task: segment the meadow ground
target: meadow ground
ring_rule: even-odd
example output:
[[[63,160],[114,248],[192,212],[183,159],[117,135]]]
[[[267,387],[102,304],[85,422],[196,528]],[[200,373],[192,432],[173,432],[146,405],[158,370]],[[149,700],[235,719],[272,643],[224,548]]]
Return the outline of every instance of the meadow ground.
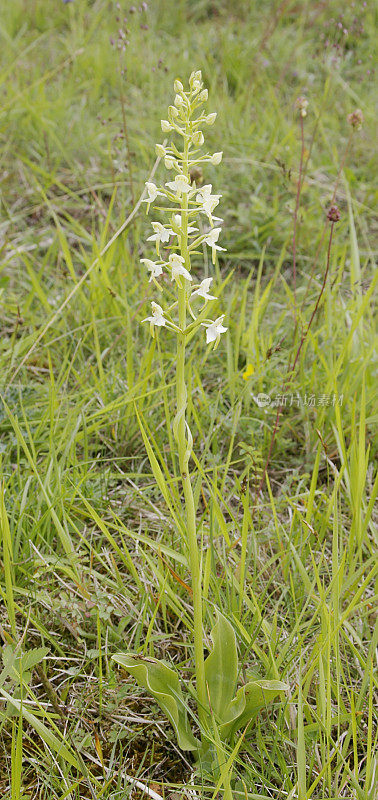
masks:
[[[192,601],[187,560],[147,456],[137,412],[160,463],[164,480],[178,503],[180,496],[173,438],[175,354],[173,339],[165,330],[156,343],[142,321],[156,292],[139,261],[152,253],[145,241],[151,230],[143,205],[136,206],[155,162],[154,144],[163,140],[159,122],[172,98],[172,81],[200,68],[218,121],[209,130],[209,148],[225,153],[221,167],[205,166],[203,180],[220,192],[224,231],[213,286],[225,288],[213,316],[224,313],[228,330],[215,353],[197,336],[188,348],[189,416],[194,438],[197,515],[203,543],[207,635],[215,603],[235,626],[243,681],[249,673],[282,679],[290,686],[289,696],[258,715],[230,759],[235,798],[374,800],[376,781],[376,543],[374,533],[375,472],[374,295],[374,2],[215,0],[158,0],[144,4],[101,0],[0,0],[0,324],[1,573],[0,578],[0,789],[2,798],[29,800],[144,797],[134,778],[164,798],[188,798],[191,758],[180,750],[160,709],[110,658],[120,648],[175,662],[189,681],[192,671]],[[197,775],[197,798],[222,797],[222,789]],[[302,147],[300,118],[294,104],[299,95],[308,98]],[[346,117],[358,108],[364,115],[362,129],[353,129]],[[341,221],[327,222],[326,211],[336,201]],[[293,376],[288,382],[288,368],[303,339]],[[167,180],[163,164],[157,165],[156,180]],[[293,273],[293,230],[296,248],[296,282]]]

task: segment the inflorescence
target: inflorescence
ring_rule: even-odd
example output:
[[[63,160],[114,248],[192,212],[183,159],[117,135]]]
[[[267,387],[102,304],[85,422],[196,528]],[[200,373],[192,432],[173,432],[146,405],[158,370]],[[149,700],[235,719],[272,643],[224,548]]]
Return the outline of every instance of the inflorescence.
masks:
[[[222,195],[213,193],[211,184],[197,186],[193,177],[206,162],[216,166],[222,161],[222,151],[211,154],[203,152],[204,136],[201,127],[214,125],[217,113],[206,113],[204,106],[208,98],[208,92],[203,86],[201,71],[194,71],[189,77],[189,90],[185,91],[181,80],[174,81],[175,101],[168,109],[168,118],[161,121],[162,133],[177,133],[182,139],[182,150],[178,149],[172,141],[169,145],[156,144],[157,155],[163,159],[167,169],[176,174],[161,187],[150,181],[146,182],[147,196],[144,201],[147,205],[147,214],[153,203],[168,199],[169,207],[155,206],[158,210],[170,214],[168,225],[157,221],[152,222],[153,233],[146,240],[155,243],[157,259],[146,258],[140,259],[150,274],[150,279],[161,289],[158,279],[167,274],[185,294],[187,308],[194,322],[190,326],[191,331],[196,325],[197,317],[192,308],[192,300],[202,299],[204,304],[201,310],[201,321],[197,324],[206,327],[206,342],[218,345],[221,334],[227,330],[223,325],[224,314],[215,320],[203,319],[202,311],[207,303],[217,299],[210,291],[212,278],[206,277],[199,283],[194,283],[191,267],[191,257],[199,252],[199,246],[205,244],[212,250],[212,264],[215,264],[216,252],[224,250],[218,242],[221,231],[222,219],[213,215]],[[152,313],[144,320],[149,322],[152,336],[156,335],[156,328],[166,327],[177,332],[183,332],[173,321],[170,314],[178,303],[174,303],[166,312],[157,302],[152,302]],[[205,221],[205,231],[200,223]]]

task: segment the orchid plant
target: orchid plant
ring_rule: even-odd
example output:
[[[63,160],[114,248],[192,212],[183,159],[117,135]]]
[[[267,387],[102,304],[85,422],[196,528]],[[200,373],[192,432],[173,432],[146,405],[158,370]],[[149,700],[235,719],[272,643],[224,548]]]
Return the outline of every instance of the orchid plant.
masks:
[[[206,343],[216,349],[226,328],[223,314],[214,319],[207,318],[207,305],[218,299],[212,292],[212,276],[196,282],[191,259],[204,253],[198,248],[206,246],[210,248],[214,265],[217,251],[225,251],[219,243],[222,219],[213,214],[222,196],[213,192],[211,183],[199,187],[191,177],[205,164],[218,165],[222,159],[222,151],[211,154],[203,151],[204,138],[202,127],[214,125],[217,113],[207,113],[205,107],[209,92],[203,86],[201,71],[195,71],[190,76],[187,91],[179,79],[174,82],[175,98],[168,110],[168,118],[161,121],[163,134],[177,134],[181,139],[181,150],[173,143],[156,145],[157,153],[174,176],[161,187],[147,181],[147,213],[157,200],[156,209],[168,215],[168,222],[152,221],[153,232],[146,240],[155,244],[156,257],[141,259],[158,291],[163,291],[158,279],[168,276],[176,289],[176,300],[166,308],[152,300],[150,315],[142,322],[149,322],[151,335],[155,338],[162,327],[176,335],[177,345],[176,372],[176,412],[173,429],[177,446],[182,487],[184,525],[180,528],[191,574],[193,601],[195,692],[201,741],[194,736],[188,722],[188,703],[183,694],[177,673],[163,662],[131,653],[113,656],[157,701],[173,725],[180,748],[194,752],[200,760],[207,753],[213,753],[213,763],[223,764],[225,760],[221,742],[231,739],[237,730],[248,723],[268,702],[287,689],[279,680],[253,680],[236,690],[238,667],[236,639],[232,624],[217,610],[216,621],[211,633],[210,655],[205,659],[205,643],[203,618],[202,559],[197,535],[196,510],[190,466],[193,441],[187,418],[186,350],[188,337],[203,328]],[[224,778],[225,796],[232,798],[229,780]]]

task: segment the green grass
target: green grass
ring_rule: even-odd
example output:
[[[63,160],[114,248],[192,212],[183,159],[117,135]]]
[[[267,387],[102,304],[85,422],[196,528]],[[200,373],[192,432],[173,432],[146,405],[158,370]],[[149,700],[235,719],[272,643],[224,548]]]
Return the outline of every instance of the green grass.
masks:
[[[275,704],[223,755],[233,775],[235,799],[373,800],[376,771],[376,675],[374,668],[377,573],[374,504],[378,486],[375,470],[376,447],[374,213],[373,4],[278,2],[156,0],[146,12],[128,13],[126,52],[110,46],[130,4],[121,3],[120,23],[113,2],[82,0],[0,1],[0,234],[1,374],[0,619],[0,787],[4,799],[138,798],[133,779],[149,785],[163,797],[189,797],[190,762],[175,746],[173,733],[159,710],[110,659],[118,649],[131,649],[173,662],[189,680],[193,669],[190,577],[174,518],[180,515],[178,468],[173,438],[175,351],[168,332],[156,347],[142,321],[155,294],[138,262],[148,251],[144,205],[132,213],[154,164],[154,144],[163,139],[159,125],[172,96],[172,80],[201,67],[218,123],[209,130],[210,148],[225,151],[221,167],[207,169],[204,179],[220,190],[226,252],[216,265],[214,284],[225,289],[215,310],[225,314],[229,330],[215,353],[206,351],[199,336],[191,341],[189,416],[197,456],[195,489],[198,523],[203,541],[207,634],[215,604],[234,625],[238,638],[242,682],[250,672],[284,680],[291,686],[287,705]],[[336,181],[341,220],[334,229],[328,277],[317,314],[303,346],[271,454],[266,485],[258,492],[274,426],[276,409],[259,407],[253,399],[260,393],[280,396],[288,364],[316,304],[326,266],[328,230],[315,260]],[[304,93],[309,101],[305,130],[305,173],[298,216],[297,257],[298,334],[293,344],[292,236],[301,142],[294,101]],[[366,121],[350,142],[347,115],[359,106]],[[152,444],[160,469],[159,486],[150,467],[145,444]],[[205,780],[197,795],[205,800],[223,795]],[[247,381],[242,378],[248,364],[255,369]],[[336,26],[342,12],[346,35]]]

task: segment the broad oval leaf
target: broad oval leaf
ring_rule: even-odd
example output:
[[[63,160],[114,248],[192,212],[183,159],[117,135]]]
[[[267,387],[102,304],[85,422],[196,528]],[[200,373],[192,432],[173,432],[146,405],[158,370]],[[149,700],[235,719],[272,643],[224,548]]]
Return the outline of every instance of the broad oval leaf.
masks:
[[[188,723],[185,705],[178,677],[176,673],[164,663],[157,660],[132,654],[115,654],[112,658],[135,678],[139,686],[145,688],[154,698],[170,721],[174,728],[179,746],[182,750],[196,751],[199,747],[199,743],[192,734]]]
[[[221,727],[220,731],[222,738],[230,737],[240,728],[245,726],[251,720],[255,718],[260,710],[264,708],[278,696],[288,691],[288,686],[280,680],[266,680],[262,679],[249,682],[245,685],[239,688],[234,699],[230,704],[224,718],[224,723]]]
[[[230,622],[217,610],[217,621],[211,632],[211,637],[214,647],[205,662],[205,677],[208,687],[212,709],[215,714],[222,722],[234,695],[237,679],[238,661],[235,632]]]

